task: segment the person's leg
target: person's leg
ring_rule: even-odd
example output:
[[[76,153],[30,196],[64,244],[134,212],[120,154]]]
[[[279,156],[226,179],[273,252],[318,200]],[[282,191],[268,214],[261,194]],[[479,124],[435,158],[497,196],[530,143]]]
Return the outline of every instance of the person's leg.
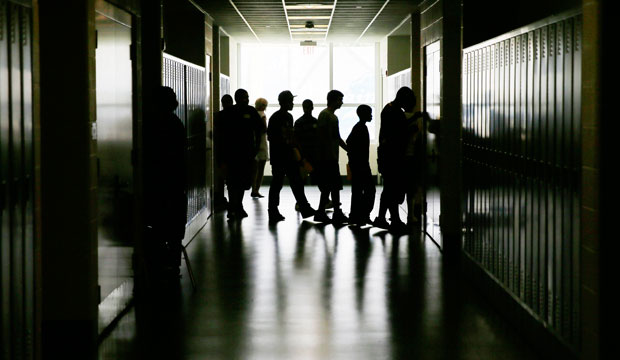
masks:
[[[369,165],[366,165],[363,175],[362,194],[360,205],[363,209],[362,214],[362,220],[368,220],[371,212],[374,207],[375,197],[376,192],[375,185],[373,179],[371,170]]]
[[[269,213],[274,215],[279,214],[278,208],[280,200],[280,192],[282,188],[285,174],[284,168],[280,165],[272,165],[272,179],[269,190],[268,199],[268,209]]]
[[[364,212],[363,212],[361,207],[363,202],[363,187],[362,185],[363,179],[360,172],[363,170],[352,164],[350,165],[351,171],[354,175],[351,180],[351,204],[349,216],[352,221],[357,220],[361,220],[363,217]]]
[[[298,210],[301,214],[303,218],[309,217],[315,214],[315,210],[311,207],[307,200],[304,189],[304,185],[297,164],[293,163],[289,163],[286,169],[286,175],[289,179],[290,186],[296,200],[298,206]]]
[[[288,163],[285,169],[286,175],[288,177],[291,189],[295,198],[297,203],[302,207],[308,205],[307,199],[305,195],[303,182],[300,175],[298,167],[293,163]]]
[[[256,181],[258,166],[258,160],[254,159],[251,163],[250,179],[251,189],[251,196],[255,197],[253,196],[256,194],[255,189],[256,185]]]
[[[263,197],[259,192],[260,188],[262,185],[264,175],[264,171],[266,163],[266,160],[259,160],[258,162],[257,160],[257,165],[256,176],[254,184],[253,193],[254,193],[260,196],[258,197]]]
[[[392,197],[391,192],[393,191],[391,183],[392,179],[390,174],[386,172],[383,173],[383,188],[380,199],[379,210],[378,215],[373,222],[374,226],[382,228],[387,229],[389,225],[386,220],[386,216],[390,203]]]

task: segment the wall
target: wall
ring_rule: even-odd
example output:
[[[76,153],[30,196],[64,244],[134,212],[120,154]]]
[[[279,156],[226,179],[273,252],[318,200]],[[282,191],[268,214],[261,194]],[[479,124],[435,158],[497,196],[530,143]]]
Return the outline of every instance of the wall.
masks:
[[[205,15],[188,1],[163,0],[163,17],[165,52],[194,64],[204,67],[205,63],[205,42],[198,39],[204,39],[204,31],[205,33],[204,23]]]
[[[387,75],[389,76],[399,72],[408,68],[411,66],[410,47],[410,36],[400,35],[402,36],[388,36],[387,39]]]

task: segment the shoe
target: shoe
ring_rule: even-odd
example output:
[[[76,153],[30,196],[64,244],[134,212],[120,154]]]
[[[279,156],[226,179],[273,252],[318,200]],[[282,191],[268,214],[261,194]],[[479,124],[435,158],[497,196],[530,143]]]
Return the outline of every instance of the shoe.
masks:
[[[375,227],[381,228],[387,230],[390,226],[388,222],[387,222],[385,218],[381,218],[377,217],[371,224]]]
[[[408,232],[408,228],[406,224],[404,223],[399,219],[397,220],[392,220],[389,226],[389,231],[395,233],[399,234],[403,234]]]
[[[242,208],[241,208],[238,213],[239,213],[240,218],[243,218],[248,217],[248,213]]]
[[[302,218],[307,218],[312,216],[316,214],[316,210],[311,207],[310,205],[305,205],[307,206],[300,207],[300,210],[298,210],[301,214]]]
[[[269,210],[268,212],[269,222],[272,223],[273,223],[285,220],[285,217],[277,210]]]
[[[316,211],[313,219],[315,220],[313,221],[327,223],[331,222],[331,220],[324,211]]]
[[[252,192],[251,195],[252,198],[262,198],[265,197],[261,194],[257,192]]]
[[[335,211],[332,217],[332,223],[337,224],[345,224],[349,222],[349,220],[346,216],[342,211]]]

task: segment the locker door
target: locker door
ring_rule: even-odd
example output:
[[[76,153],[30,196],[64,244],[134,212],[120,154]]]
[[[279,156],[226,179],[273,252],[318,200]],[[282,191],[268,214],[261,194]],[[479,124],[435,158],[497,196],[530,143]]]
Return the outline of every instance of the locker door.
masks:
[[[18,6],[14,4],[9,4],[9,76],[10,98],[9,105],[10,118],[9,125],[11,136],[9,143],[10,159],[9,166],[11,174],[9,187],[12,196],[10,203],[11,270],[11,315],[13,352],[11,356],[15,359],[23,359],[24,307],[24,295],[23,291],[25,283],[23,273],[24,265],[24,222],[22,205],[24,199],[22,178],[24,161],[22,146],[23,133],[22,118],[22,99],[20,45],[20,11]]]
[[[97,145],[98,181],[98,247],[100,298],[101,302],[115,289],[132,276],[130,259],[133,248],[133,167],[131,158],[133,143],[133,131],[132,64],[130,47],[132,42],[131,15],[107,3],[106,8],[96,12],[97,47],[96,52]]]
[[[213,172],[213,150],[212,137],[208,134],[212,134],[213,128],[213,122],[211,116],[211,57],[206,55],[205,67],[206,77],[205,81],[206,85],[205,88],[206,92],[205,95],[206,131],[207,134],[206,139],[206,191],[205,191],[207,211],[210,216],[213,211],[212,206],[214,173]]]
[[[23,129],[22,133],[23,157],[23,202],[21,207],[23,212],[24,260],[24,333],[25,359],[33,359],[34,315],[34,215],[33,168],[34,160],[32,96],[32,85],[31,10],[27,8],[21,8],[20,25],[21,32],[20,41],[21,49],[22,107]]]
[[[9,183],[10,176],[9,171],[9,144],[10,140],[9,125],[9,71],[8,48],[8,33],[7,2],[0,0],[0,285],[0,303],[1,309],[0,332],[0,359],[5,360],[10,359],[11,346],[10,337],[11,332],[10,305],[10,242],[9,219],[9,204],[10,200]]]
[[[425,210],[423,210],[423,225],[426,232],[432,238],[441,246],[440,223],[440,214],[439,159],[440,154],[438,130],[439,125],[441,100],[440,93],[440,80],[441,76],[440,57],[440,42],[438,41],[426,47],[425,56],[425,67],[424,90],[425,96],[424,111],[428,112],[432,120],[430,124],[425,124],[425,132],[426,136],[424,137],[426,154],[426,161],[424,181]]]

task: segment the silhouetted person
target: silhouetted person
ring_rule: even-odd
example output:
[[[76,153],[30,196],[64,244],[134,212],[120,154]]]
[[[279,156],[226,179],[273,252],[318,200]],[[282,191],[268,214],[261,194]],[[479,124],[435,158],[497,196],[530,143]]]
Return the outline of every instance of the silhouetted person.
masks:
[[[346,150],[347,148],[345,143],[340,136],[339,129],[339,121],[334,112],[342,106],[344,94],[337,90],[331,90],[327,95],[327,108],[321,111],[318,118],[318,159],[315,171],[321,193],[320,203],[315,216],[315,221],[324,222],[332,222],[336,224],[348,223],[348,219],[340,209],[340,199],[339,192],[342,188],[342,182],[339,169],[339,146]],[[334,209],[334,213],[331,220],[326,214],[325,209],[331,193]]]
[[[318,120],[312,115],[313,107],[313,101],[307,99],[302,102],[302,106],[304,114],[294,122],[294,132],[295,138],[299,146],[302,157],[308,161],[312,167],[315,167],[317,160],[318,134]]]
[[[384,181],[384,187],[381,195],[379,213],[373,224],[378,227],[387,228],[396,232],[406,232],[406,225],[400,220],[399,211],[399,205],[404,201],[405,189],[405,178],[402,173],[405,159],[405,152],[407,140],[407,124],[403,108],[411,108],[415,106],[416,98],[413,90],[407,87],[403,87],[398,90],[395,100],[387,104],[381,113],[381,124],[379,136],[378,159],[378,167]],[[385,218],[388,209],[390,212],[392,223],[388,224]]]
[[[249,105],[249,97],[247,91],[239,88],[235,93],[235,104],[232,108],[230,120],[223,124],[224,134],[222,147],[224,151],[222,155],[226,169],[226,181],[229,197],[228,218],[232,220],[247,217],[248,215],[243,208],[242,203],[245,191],[250,189],[252,181],[252,166],[259,149],[260,135],[263,130],[263,124],[258,113],[255,108]]]
[[[224,127],[225,123],[229,121],[232,115],[233,99],[230,95],[226,94],[221,98],[222,110],[218,112],[214,115],[213,132],[214,133],[213,142],[215,169],[214,176],[214,208],[215,212],[227,209],[228,201],[225,196],[224,187],[225,189],[226,169],[223,153],[224,155],[224,149],[223,144],[225,140]]]
[[[270,145],[270,160],[272,168],[272,180],[270,185],[268,209],[269,221],[273,223],[279,221],[284,220],[278,209],[280,198],[280,192],[283,186],[284,176],[288,177],[291,189],[299,206],[302,217],[306,218],[315,214],[315,210],[310,207],[304,192],[303,184],[300,173],[300,166],[308,166],[302,156],[294,137],[293,120],[292,115],[288,112],[293,109],[293,101],[294,97],[290,91],[287,90],[280,93],[278,97],[278,101],[280,105],[280,109],[273,114],[270,118],[267,132]]]
[[[351,201],[351,208],[349,220],[350,224],[364,225],[372,222],[369,217],[374,205],[376,191],[371,172],[369,161],[369,156],[370,138],[366,123],[372,121],[372,110],[370,106],[366,105],[360,105],[357,109],[357,114],[359,118],[359,122],[354,126],[346,142],[348,150],[349,165],[351,173],[352,194]]]
[[[407,225],[412,225],[420,221],[415,213],[421,213],[421,175],[423,160],[422,138],[421,134],[423,127],[423,119],[428,119],[428,113],[414,112],[415,103],[410,107],[405,109],[407,132],[404,164],[405,168],[406,196],[408,213],[407,218]]]
[[[184,237],[187,212],[187,137],[184,125],[174,112],[178,105],[175,93],[170,87],[158,87],[156,94],[158,116],[146,128],[146,162],[147,224],[151,229],[151,233],[154,241],[148,240],[148,250],[151,255],[151,260],[160,263],[152,264],[157,268],[164,270],[164,275],[178,276],[181,259],[182,241]]]
[[[313,102],[309,99],[307,99],[302,102],[302,106],[304,113],[301,117],[296,120],[294,126],[294,130],[295,138],[300,148],[302,157],[310,164],[312,168],[315,168],[318,162],[318,121],[312,114],[313,108]],[[316,177],[317,172],[313,171],[310,173],[313,184],[318,185]],[[330,208],[334,206],[331,201],[328,201],[326,208]],[[299,204],[296,204],[296,210],[299,210]]]
[[[260,136],[260,141],[258,153],[255,159],[251,197],[260,198],[265,197],[258,192],[262,184],[264,173],[265,164],[268,159],[268,155],[267,134],[266,130],[267,126],[267,122],[265,112],[268,102],[265,98],[258,98],[255,102],[255,107],[262,120],[264,129]]]

